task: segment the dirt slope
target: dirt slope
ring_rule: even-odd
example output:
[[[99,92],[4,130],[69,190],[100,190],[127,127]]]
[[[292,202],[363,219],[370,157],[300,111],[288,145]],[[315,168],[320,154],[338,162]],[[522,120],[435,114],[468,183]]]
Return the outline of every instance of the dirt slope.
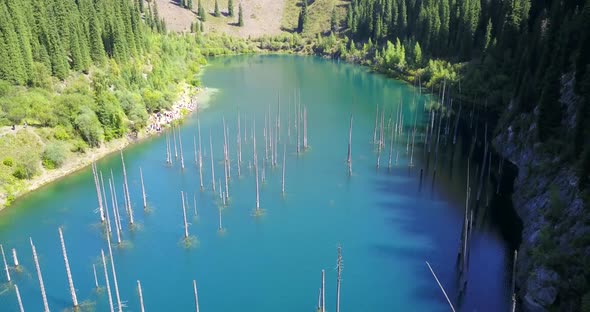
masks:
[[[210,32],[225,33],[233,36],[246,38],[249,37],[259,37],[263,35],[275,35],[281,33],[281,21],[285,4],[285,0],[242,0],[243,15],[245,24],[244,27],[237,27],[239,0],[234,0],[234,17],[228,16],[227,7],[228,3],[227,0],[219,0],[219,6],[222,16],[218,18],[214,16],[214,6],[215,0],[200,0],[208,15],[204,24],[204,32]],[[189,31],[191,23],[197,19],[196,14],[198,0],[193,0],[194,5],[193,12],[179,7],[175,1],[169,0],[155,0],[158,6],[160,16],[164,18],[170,31],[182,32]]]

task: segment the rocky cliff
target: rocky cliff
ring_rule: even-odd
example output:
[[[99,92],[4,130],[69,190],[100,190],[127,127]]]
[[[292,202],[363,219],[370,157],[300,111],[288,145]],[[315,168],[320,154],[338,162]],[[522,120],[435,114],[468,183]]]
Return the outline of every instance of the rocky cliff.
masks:
[[[568,160],[554,155],[564,155],[560,151],[552,150],[551,144],[540,144],[537,140],[536,122],[538,114],[538,106],[533,114],[515,112],[514,105],[510,105],[500,125],[500,130],[494,140],[494,145],[498,153],[518,167],[518,174],[514,181],[513,204],[523,223],[522,241],[517,262],[517,311],[580,311],[586,307],[581,303],[590,299],[588,275],[590,268],[590,224],[588,214],[578,187],[578,180],[574,167]],[[560,101],[563,113],[562,127],[568,130],[563,140],[573,137],[576,114],[575,104],[578,100],[573,90],[573,75],[563,75]]]

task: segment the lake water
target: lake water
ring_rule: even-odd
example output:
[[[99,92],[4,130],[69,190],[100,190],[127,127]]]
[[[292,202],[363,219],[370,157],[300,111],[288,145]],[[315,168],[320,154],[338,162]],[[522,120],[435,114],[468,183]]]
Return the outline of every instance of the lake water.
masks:
[[[466,167],[464,153],[468,146],[460,137],[454,147],[448,137],[438,157],[436,181],[432,182],[433,150],[427,172],[425,152],[417,134],[413,169],[408,168],[407,138],[415,119],[421,132],[429,117],[423,110],[424,100],[412,86],[371,73],[360,67],[312,57],[278,56],[242,56],[212,59],[202,78],[203,85],[218,90],[198,114],[203,140],[203,170],[205,190],[199,192],[199,174],[193,155],[193,139],[197,132],[197,114],[193,115],[180,127],[186,167],[181,171],[179,158],[170,166],[166,165],[166,136],[155,137],[123,150],[136,226],[130,231],[123,203],[121,159],[117,153],[96,162],[105,179],[113,169],[123,224],[123,246],[117,246],[113,230],[113,253],[124,311],[140,311],[136,280],[141,280],[146,311],[194,311],[192,280],[197,279],[201,311],[316,311],[322,268],[326,273],[326,310],[335,312],[337,246],[341,244],[343,258],[341,311],[449,311],[448,304],[424,261],[429,261],[454,304],[464,311],[507,311],[511,253],[496,224],[484,217],[479,218],[472,233],[467,292],[460,303],[457,299],[458,288],[456,263],[465,206]],[[26,311],[42,311],[42,300],[28,237],[32,238],[36,246],[51,311],[67,310],[71,303],[57,228],[62,225],[78,297],[88,311],[109,311],[100,251],[109,252],[97,210],[97,201],[91,168],[86,168],[22,198],[0,213],[0,240],[12,266],[11,248],[16,248],[22,268],[20,272],[11,268],[12,281],[18,284]],[[260,185],[260,207],[265,210],[263,216],[252,216],[257,202],[254,172],[250,165],[253,157],[252,127],[255,119],[260,176],[265,156],[263,130],[268,110],[274,123],[280,97],[281,118],[277,168],[266,165],[265,182]],[[403,103],[404,137],[395,145],[392,169],[388,169],[389,140],[387,135],[380,168],[376,168],[377,150],[373,140],[375,112],[386,108],[385,124],[396,116],[398,104]],[[223,117],[228,125],[231,165],[230,202],[222,211],[223,233],[218,232],[219,196],[212,192],[209,133],[212,137],[216,180],[223,181]],[[309,149],[297,155],[294,94],[306,108]],[[19,311],[14,288],[7,284],[3,269],[0,273],[0,311]],[[188,193],[189,234],[199,241],[187,249],[185,245],[180,191]],[[353,113],[352,156],[353,175],[349,177],[346,163],[349,119]],[[241,117],[242,167],[238,178],[236,140],[238,111]],[[142,167],[150,212],[143,212],[139,171]],[[286,145],[285,195],[281,194],[282,157]],[[96,265],[101,292],[95,290],[92,264]],[[199,216],[195,218],[192,198],[196,197]],[[422,167],[425,171],[421,191],[419,178]]]

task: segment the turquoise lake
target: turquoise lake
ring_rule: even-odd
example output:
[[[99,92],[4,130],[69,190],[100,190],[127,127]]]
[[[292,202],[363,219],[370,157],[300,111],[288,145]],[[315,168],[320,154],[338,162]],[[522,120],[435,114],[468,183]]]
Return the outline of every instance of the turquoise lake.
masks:
[[[186,169],[180,169],[180,159],[173,158],[173,165],[166,165],[166,135],[155,136],[123,150],[136,226],[131,231],[123,202],[123,178],[120,154],[115,153],[96,162],[106,181],[113,170],[123,225],[123,245],[118,247],[113,230],[112,247],[121,298],[125,311],[140,311],[136,280],[141,280],[146,311],[194,311],[192,279],[197,279],[201,311],[217,312],[248,311],[316,311],[322,268],[326,273],[326,311],[335,311],[337,246],[341,244],[343,261],[341,300],[341,311],[450,311],[449,306],[425,262],[429,261],[454,304],[462,311],[508,311],[512,254],[496,223],[480,216],[472,232],[467,291],[459,303],[456,262],[464,215],[467,172],[464,151],[469,147],[460,137],[455,146],[449,137],[444,142],[435,165],[433,150],[427,171],[422,134],[429,117],[422,105],[431,100],[410,85],[372,73],[361,67],[313,57],[281,56],[237,56],[212,59],[204,72],[201,84],[214,90],[203,109],[180,125]],[[57,227],[62,226],[77,294],[84,311],[109,311],[100,251],[108,253],[107,242],[99,218],[96,191],[90,166],[25,196],[0,213],[0,239],[12,267],[11,249],[16,248],[22,269],[10,271],[14,283],[18,284],[26,312],[44,310],[29,239],[35,242],[51,311],[72,309]],[[278,167],[266,163],[265,182],[260,184],[260,205],[265,214],[252,216],[257,203],[254,173],[252,129],[255,121],[260,176],[265,156],[264,125],[269,109],[273,126],[280,102],[280,132],[278,140]],[[387,132],[380,168],[376,168],[377,149],[373,141],[376,109],[385,110],[385,125],[391,116],[393,124],[399,104],[403,105],[404,131],[394,148],[394,156],[399,151],[399,162],[388,169],[389,136]],[[212,191],[209,137],[211,133],[216,180],[223,182],[223,118],[227,124],[231,170],[228,205],[222,209],[223,232],[218,232],[220,196]],[[309,150],[296,154],[295,95],[306,109]],[[0,311],[19,311],[14,288],[7,284],[3,268],[0,274]],[[193,153],[193,141],[197,133],[197,118],[202,132],[204,191],[199,191],[199,171]],[[189,233],[198,242],[187,248],[183,242],[184,233],[180,191],[187,193]],[[406,141],[416,119],[418,128],[412,169]],[[352,145],[352,176],[347,175],[347,151],[350,114],[353,118]],[[239,113],[241,124],[242,157],[241,176],[237,173],[237,122]],[[143,211],[139,167],[143,174],[150,212]],[[283,149],[286,148],[285,195],[281,191]],[[92,265],[96,265],[101,291],[96,291]],[[433,183],[431,174],[436,164],[438,173]],[[420,190],[420,169],[425,169]],[[194,197],[199,216],[194,217]],[[112,210],[107,186],[108,207]],[[112,275],[110,283],[115,300]]]

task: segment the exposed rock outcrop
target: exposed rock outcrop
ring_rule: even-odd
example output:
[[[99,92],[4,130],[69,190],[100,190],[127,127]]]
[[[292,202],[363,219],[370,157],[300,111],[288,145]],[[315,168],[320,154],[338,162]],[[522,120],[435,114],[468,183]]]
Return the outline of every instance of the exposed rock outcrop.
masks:
[[[538,107],[534,110],[534,114],[527,113],[518,114],[512,111],[514,106],[510,104],[508,114],[512,116],[494,140],[494,145],[498,153],[518,167],[518,174],[514,182],[514,192],[512,197],[515,209],[523,222],[522,240],[517,265],[518,311],[545,311],[556,309],[562,311],[579,311],[582,297],[589,285],[584,276],[585,266],[590,265],[590,228],[578,184],[578,179],[572,165],[565,160],[553,155],[560,154],[537,142],[537,125]],[[578,100],[573,90],[573,75],[565,75],[562,79],[561,100],[563,115],[562,123],[568,131],[563,139],[571,138],[576,116],[575,104]]]

